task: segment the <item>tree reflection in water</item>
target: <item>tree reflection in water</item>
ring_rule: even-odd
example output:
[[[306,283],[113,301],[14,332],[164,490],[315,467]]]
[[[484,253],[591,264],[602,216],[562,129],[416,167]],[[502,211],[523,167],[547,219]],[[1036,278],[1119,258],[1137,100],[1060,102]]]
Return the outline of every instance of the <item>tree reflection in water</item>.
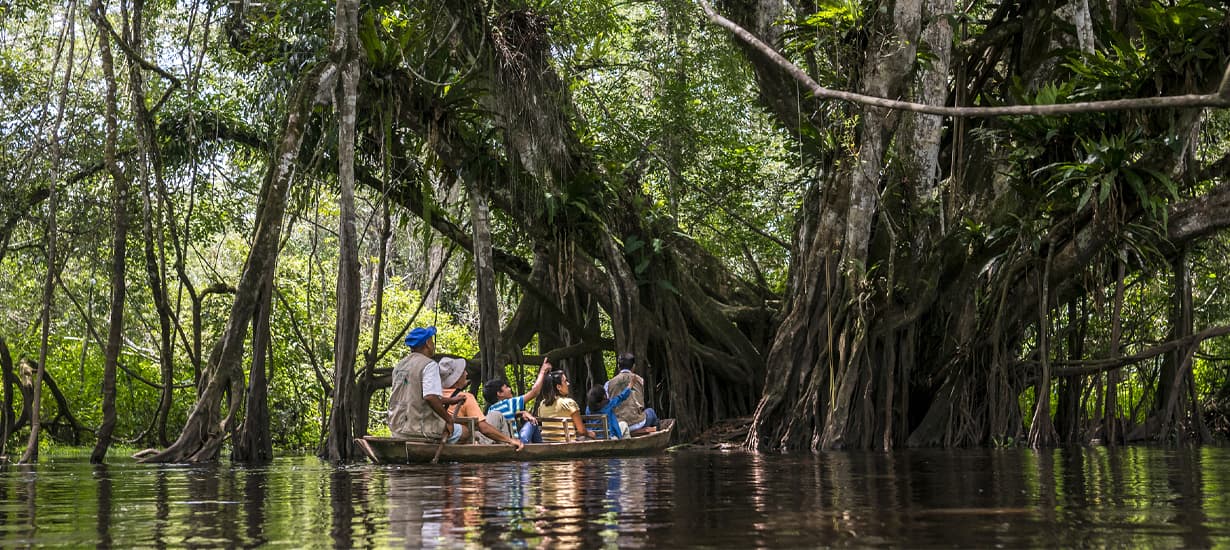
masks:
[[[646,491],[670,491],[670,477],[646,472],[645,463],[633,460],[604,460],[425,467],[405,467],[388,470],[390,530],[406,547],[454,546],[458,545],[569,548],[610,546],[642,538],[649,528]]]
[[[456,544],[468,540],[475,542],[482,526],[481,511],[484,500],[483,478],[455,466],[430,466],[388,470],[388,493],[389,525],[393,536],[404,542],[406,547],[431,547]]]
[[[97,548],[112,548],[112,542],[110,530],[111,525],[112,495],[111,479],[108,473],[108,466],[104,464],[99,464],[94,466],[93,474],[97,485],[97,502],[96,506],[97,512]]]
[[[254,546],[262,545],[268,542],[265,535],[267,496],[268,477],[265,469],[260,468],[247,471],[244,477],[244,495],[243,504],[245,519],[245,533],[247,543]]]
[[[0,523],[4,528],[4,539],[15,538],[19,540],[31,540],[38,527],[39,516],[37,506],[39,481],[37,465],[19,464],[15,465],[6,461],[0,464],[0,470],[4,475],[3,483],[0,483],[0,503],[4,503],[4,513],[0,515],[3,519]]]
[[[255,469],[229,463],[209,466],[114,464],[102,467],[66,460],[35,466],[0,465],[0,546],[189,547],[318,546],[349,547],[814,547],[818,546],[897,547],[1230,547],[1230,448],[1170,449],[1155,448],[1035,450],[914,450],[889,453],[840,452],[793,456],[687,451],[648,458],[425,466],[334,466],[309,457],[282,460]]]
[[[350,472],[343,468],[339,468],[330,474],[330,500],[332,512],[332,518],[330,534],[335,548],[351,548],[355,546],[352,536],[352,524],[355,513]]]

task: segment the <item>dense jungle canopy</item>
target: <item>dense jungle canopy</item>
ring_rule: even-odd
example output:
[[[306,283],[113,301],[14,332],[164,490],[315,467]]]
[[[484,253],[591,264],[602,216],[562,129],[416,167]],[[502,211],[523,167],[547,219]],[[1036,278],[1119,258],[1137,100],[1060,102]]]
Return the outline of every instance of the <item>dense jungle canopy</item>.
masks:
[[[33,461],[49,440],[92,445],[100,462],[113,442],[150,448],[143,460],[164,461],[267,460],[275,449],[311,449],[335,461],[351,458],[351,438],[384,430],[388,377],[410,325],[440,325],[439,350],[469,358],[478,381],[505,374],[519,384],[547,354],[583,389],[606,380],[615,352],[634,352],[644,364],[648,399],[688,439],[716,426],[744,426],[746,447],[763,450],[1209,441],[1230,432],[1230,301],[1224,281],[1230,270],[1230,9],[1215,0],[726,0],[713,2],[569,0],[293,1],[269,0],[0,0],[0,363],[3,367],[3,443]]]

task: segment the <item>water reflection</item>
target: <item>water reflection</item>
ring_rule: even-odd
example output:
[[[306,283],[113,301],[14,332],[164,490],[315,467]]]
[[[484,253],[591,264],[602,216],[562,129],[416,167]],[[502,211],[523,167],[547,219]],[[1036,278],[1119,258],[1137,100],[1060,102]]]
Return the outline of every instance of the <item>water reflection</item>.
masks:
[[[5,483],[0,483],[0,502],[4,502],[4,513],[0,515],[0,524],[5,542],[11,540],[21,543],[27,543],[34,532],[38,516],[35,505],[37,493],[36,478],[31,471],[32,467],[23,465],[13,465],[6,463],[0,466]]]
[[[442,528],[443,509],[450,508],[451,499],[442,495],[444,486],[451,485],[442,471],[438,484],[425,484],[421,477],[401,475],[396,471],[390,472],[388,497],[390,514],[390,527],[393,534],[405,542],[406,547],[423,547],[425,541],[439,542]]]
[[[673,488],[672,473],[661,460],[613,460],[559,461],[528,464],[454,465],[431,467],[400,467],[388,469],[389,527],[399,544],[407,547],[496,546],[564,548],[622,546],[644,537],[652,524],[665,524],[670,519],[650,520],[669,511],[669,500],[661,510],[653,510],[646,493],[670,494]]]
[[[906,546],[911,547],[1230,547],[1230,449],[1171,450],[1132,448],[1127,449],[909,451],[893,453],[832,453],[816,456],[786,456],[690,451],[657,457],[476,465],[334,467],[310,457],[279,460],[257,469],[227,464],[208,466],[153,466],[124,463],[95,467],[83,461],[61,461],[35,466],[0,466],[0,546],[201,547],[311,546],[420,548],[511,547],[517,548]]]
[[[168,473],[166,468],[159,467],[155,470],[153,476],[153,487],[151,492],[154,499],[153,539],[160,548],[165,547],[164,542],[167,536],[166,529],[171,511],[169,504]]]
[[[1170,520],[1181,528],[1183,546],[1187,548],[1205,548],[1213,546],[1211,530],[1206,527],[1209,518],[1205,511],[1205,498],[1203,492],[1204,486],[1199,454],[1194,453],[1180,453],[1175,455],[1174,463],[1167,467],[1169,485],[1174,496],[1170,501],[1175,509]]]
[[[112,543],[110,531],[112,506],[111,501],[111,479],[108,473],[108,465],[94,465],[94,474],[97,485],[97,533],[98,537],[96,545],[100,548],[112,548]]]
[[[591,548],[600,542],[594,529],[587,529],[586,523],[591,519],[604,518],[605,493],[595,496],[594,482],[596,473],[589,468],[568,463],[560,463],[555,465],[534,465],[532,478],[537,486],[532,493],[531,509],[536,512],[534,521],[542,538],[542,543],[553,547],[576,548],[587,542]]]
[[[692,544],[717,545],[734,533],[749,545],[781,544],[878,546],[885,545],[985,547],[996,544],[1011,546],[1165,546],[1202,547],[1227,543],[1227,507],[1210,505],[1201,476],[1210,471],[1225,471],[1229,465],[1225,450],[1211,450],[1217,459],[1196,465],[1193,452],[1138,449],[1128,452],[1080,449],[1069,451],[917,451],[883,455],[864,453],[833,453],[814,458],[677,456],[676,502],[709,500],[706,506],[679,510],[675,518],[679,533],[690,533]],[[1125,466],[1145,473],[1143,480],[1123,477]],[[1142,455],[1155,458],[1146,464]],[[754,513],[733,513],[740,508]]]
[[[246,471],[244,478],[244,492],[243,505],[245,520],[245,532],[246,540],[250,544],[259,546],[268,542],[265,535],[266,516],[265,512],[267,499],[266,486],[268,482],[268,476],[263,468]]]
[[[354,517],[354,508],[350,473],[344,469],[338,469],[331,474],[331,497],[330,501],[332,510],[331,535],[335,548],[349,548],[354,546],[353,542],[351,525]]]

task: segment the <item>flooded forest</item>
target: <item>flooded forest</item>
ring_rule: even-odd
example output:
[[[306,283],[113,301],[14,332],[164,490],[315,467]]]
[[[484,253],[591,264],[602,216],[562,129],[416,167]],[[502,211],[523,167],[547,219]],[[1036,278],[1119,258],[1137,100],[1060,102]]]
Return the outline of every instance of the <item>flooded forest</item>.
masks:
[[[522,393],[547,356],[581,389],[600,385],[612,375],[616,353],[634,353],[644,364],[646,402],[675,422],[676,442],[719,442],[759,452],[1212,443],[1230,435],[1230,7],[1216,0],[489,0],[0,0],[0,455],[26,463],[59,446],[89,447],[93,463],[133,454],[152,463],[267,462],[284,453],[313,453],[331,461],[355,461],[354,437],[385,434],[390,373],[411,326],[437,326],[437,350],[469,360],[475,384],[503,375]]]

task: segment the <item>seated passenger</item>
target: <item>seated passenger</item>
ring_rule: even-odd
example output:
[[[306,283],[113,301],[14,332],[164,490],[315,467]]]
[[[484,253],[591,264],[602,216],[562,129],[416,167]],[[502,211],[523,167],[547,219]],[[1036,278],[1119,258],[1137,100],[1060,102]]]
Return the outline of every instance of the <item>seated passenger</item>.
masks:
[[[534,385],[526,394],[514,397],[506,379],[498,378],[487,381],[483,387],[484,398],[488,405],[486,416],[487,422],[509,436],[518,438],[524,443],[542,443],[542,438],[537,419],[526,408],[526,402],[536,398],[540,394],[547,374],[553,367],[545,357]],[[520,430],[516,429],[518,417],[522,423]]]
[[[586,428],[582,419],[579,405],[569,396],[570,386],[566,374],[562,371],[551,371],[548,376],[548,383],[543,387],[540,399],[538,413],[539,418],[554,417],[571,418],[575,426],[578,439],[595,438],[596,434]]]
[[[394,367],[392,374],[392,390],[390,395],[388,425],[393,436],[402,438],[439,439],[447,432],[449,443],[468,439],[470,435],[463,425],[454,423],[453,417],[446,408],[456,402],[443,397],[442,378],[439,364],[431,358],[435,352],[434,336],[436,332],[436,327],[416,327],[405,337],[405,343],[413,350]]]
[[[633,391],[633,387],[627,387],[618,395],[613,398],[608,398],[605,388],[601,386],[594,386],[588,393],[586,415],[604,415],[607,419],[607,425],[609,432],[609,439],[618,439],[631,436],[627,423],[618,419],[613,410],[629,397]]]
[[[510,437],[487,423],[475,397],[468,392],[460,391],[468,382],[468,376],[465,358],[444,357],[439,362],[440,375],[444,396],[452,401],[460,403],[452,416],[459,418],[475,418],[477,430],[489,441],[478,440],[482,442],[498,441],[511,445],[519,450],[524,447],[519,439]]]
[[[604,385],[608,394],[617,394],[629,387],[634,389],[633,395],[616,407],[614,412],[619,419],[627,423],[631,432],[635,434],[655,432],[658,425],[658,418],[654,409],[645,407],[644,401],[644,379],[633,371],[637,362],[634,354],[624,353],[617,356],[617,364],[620,371]]]

